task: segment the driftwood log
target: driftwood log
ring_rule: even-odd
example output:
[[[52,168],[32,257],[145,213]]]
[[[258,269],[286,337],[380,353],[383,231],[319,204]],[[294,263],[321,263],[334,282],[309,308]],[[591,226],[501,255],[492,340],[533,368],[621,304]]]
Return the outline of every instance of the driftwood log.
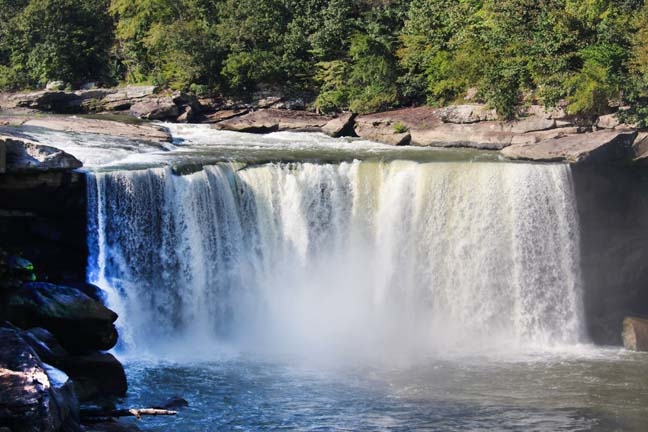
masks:
[[[83,419],[98,419],[133,416],[140,420],[144,416],[174,415],[178,412],[164,409],[148,408],[144,408],[136,409],[132,408],[130,409],[109,410],[97,409],[85,409],[81,410],[80,414]]]

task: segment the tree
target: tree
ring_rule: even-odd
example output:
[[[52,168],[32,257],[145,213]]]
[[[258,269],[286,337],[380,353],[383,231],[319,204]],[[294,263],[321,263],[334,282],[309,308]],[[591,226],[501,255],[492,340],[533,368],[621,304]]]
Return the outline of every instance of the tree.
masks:
[[[109,75],[107,69],[109,53],[112,42],[112,23],[107,13],[107,2],[103,0],[31,0],[25,8],[11,20],[11,30],[7,37],[11,47],[9,62],[18,79],[23,85],[40,86],[51,80],[61,80],[71,83],[80,83],[91,80],[104,79]]]

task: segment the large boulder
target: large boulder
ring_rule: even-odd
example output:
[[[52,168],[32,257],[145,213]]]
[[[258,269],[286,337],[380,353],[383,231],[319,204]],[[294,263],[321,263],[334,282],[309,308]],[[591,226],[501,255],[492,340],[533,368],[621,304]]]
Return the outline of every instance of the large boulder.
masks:
[[[412,137],[407,126],[400,122],[387,118],[381,120],[369,121],[365,118],[358,118],[354,126],[354,130],[357,135],[365,139],[395,146],[405,145],[409,145]]]
[[[322,132],[332,137],[349,136],[355,136],[354,126],[355,114],[350,112],[342,114],[335,118],[327,122],[322,128]]]
[[[61,368],[71,377],[74,382],[79,399],[83,401],[91,399],[98,396],[115,396],[120,397],[125,395],[127,390],[127,379],[122,365],[113,355],[106,353],[95,352],[84,355],[74,356],[67,357]]]
[[[64,369],[64,366],[69,354],[60,344],[53,334],[44,328],[36,327],[23,332],[22,337],[30,346],[42,361],[59,369]]]
[[[9,296],[5,314],[5,318],[21,328],[43,327],[51,332],[66,350],[72,353],[83,353],[95,350],[104,350],[111,349],[117,343],[117,332],[113,323],[117,318],[117,314],[106,307],[101,303],[91,298],[74,288],[42,282],[25,283],[24,285]]]
[[[637,351],[648,351],[648,319],[645,319],[633,317],[628,317],[623,320],[623,327],[622,334],[623,344],[626,349]]]
[[[596,132],[572,135],[556,139],[550,139],[535,143],[511,145],[500,152],[509,159],[551,162],[590,163],[628,162],[632,157],[632,145],[637,135],[635,131],[600,131]]]
[[[42,361],[55,367],[66,373],[74,382],[77,396],[82,402],[97,397],[123,396],[127,389],[127,382],[125,373],[122,365],[115,357],[110,354],[99,352],[94,352],[81,355],[71,355],[64,349],[50,332],[42,328],[34,328],[23,333],[23,337]]]
[[[45,171],[63,171],[76,169],[81,167],[82,163],[73,156],[57,148],[45,145],[26,139],[17,139],[8,136],[0,135],[0,140],[6,148],[6,171],[9,172],[19,173]]]
[[[287,131],[320,132],[331,118],[313,113],[301,111],[296,111],[276,109],[263,109],[225,120],[215,124],[214,127],[218,129],[243,132],[256,133],[266,133],[278,131]]]
[[[45,365],[22,337],[18,330],[10,328],[0,328],[0,398],[0,428],[5,427],[12,431],[31,432],[45,432],[63,430],[72,432],[80,431],[79,420],[79,407],[72,383],[64,373],[50,366]]]
[[[172,120],[177,118],[180,114],[179,108],[174,101],[172,97],[157,97],[153,98],[147,98],[137,102],[130,107],[130,112],[134,115],[141,118],[151,120]]]

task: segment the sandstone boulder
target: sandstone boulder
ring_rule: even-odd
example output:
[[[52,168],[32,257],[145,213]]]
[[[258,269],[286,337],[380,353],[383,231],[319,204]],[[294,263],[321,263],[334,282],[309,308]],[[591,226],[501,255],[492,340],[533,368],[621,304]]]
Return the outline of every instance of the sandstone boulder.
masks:
[[[412,137],[407,127],[402,123],[388,118],[383,120],[369,121],[365,118],[357,118],[354,128],[355,133],[361,138],[386,144],[397,146],[410,144]]]
[[[168,120],[177,118],[180,114],[179,107],[174,102],[173,97],[160,97],[156,98],[146,98],[134,104],[130,107],[130,112],[134,115],[141,118],[151,120]]]
[[[110,349],[117,343],[117,332],[113,324],[118,315],[99,302],[92,299],[78,290],[70,287],[41,282],[24,283],[21,288],[10,295],[7,302],[6,319],[18,326],[25,329],[36,327],[42,327],[50,331],[67,351],[74,353],[83,353],[94,350],[105,350]]]
[[[76,169],[81,167],[82,163],[73,156],[59,149],[53,147],[40,144],[34,141],[23,139],[15,139],[8,136],[0,135],[0,140],[6,148],[6,171],[16,173],[46,171],[63,171]]]
[[[36,354],[24,340],[18,330],[10,328],[0,328],[0,398],[0,427],[6,427],[13,431],[30,432],[45,432],[63,430],[74,432],[81,431],[78,420],[79,409],[73,386],[67,376],[63,372],[42,363]]]
[[[322,132],[332,137],[349,136],[355,136],[354,126],[355,114],[348,112],[349,113],[344,113],[333,119],[327,122],[322,128]]]
[[[648,319],[645,319],[633,317],[628,317],[623,320],[622,336],[624,347],[627,349],[635,351],[648,351]]]
[[[632,156],[632,145],[638,132],[628,131],[619,132],[615,131],[599,131],[596,132],[572,135],[554,139],[548,139],[537,143],[519,144],[513,145],[502,150],[502,154],[509,159],[551,162],[588,163],[619,162],[627,162]]]

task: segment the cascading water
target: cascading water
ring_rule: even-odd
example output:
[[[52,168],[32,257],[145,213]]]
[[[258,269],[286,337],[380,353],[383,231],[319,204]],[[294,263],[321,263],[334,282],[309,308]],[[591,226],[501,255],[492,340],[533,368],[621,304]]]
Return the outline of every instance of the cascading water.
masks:
[[[235,164],[212,165],[192,174],[175,175],[170,168],[93,173],[89,182],[91,280],[113,293],[111,303],[127,319],[121,324],[126,345],[135,350],[159,349],[170,343],[186,343],[187,350],[219,341],[272,350],[386,354],[456,350],[574,343],[582,340],[578,226],[569,166],[557,165],[474,163],[358,162],[337,164],[283,163],[243,167]]]

